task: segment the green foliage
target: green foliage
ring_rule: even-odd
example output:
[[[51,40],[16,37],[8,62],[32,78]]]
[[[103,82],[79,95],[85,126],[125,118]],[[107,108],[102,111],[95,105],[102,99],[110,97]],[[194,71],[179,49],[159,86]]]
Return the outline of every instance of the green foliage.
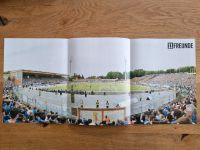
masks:
[[[166,73],[176,73],[176,70],[174,69],[168,69],[167,68]]]
[[[120,72],[108,72],[106,76],[107,79],[122,79],[123,78],[123,74]]]
[[[91,76],[86,79],[97,79],[97,77],[95,76]]]
[[[98,76],[98,79],[106,79],[106,77],[102,75],[103,76]]]
[[[162,70],[154,71],[149,71],[141,69],[137,69],[133,71],[131,71],[129,72],[130,78],[131,79],[135,77],[141,77],[145,75],[158,74],[162,74],[166,73],[164,74],[173,73],[195,73],[196,69],[196,67],[192,66],[184,66],[186,67],[181,67],[177,69],[175,69],[171,68],[166,70],[167,71]]]
[[[139,77],[144,76],[146,72],[145,70],[141,69],[136,69],[138,70],[130,71],[130,78]]]
[[[196,69],[196,67],[192,66],[184,66],[186,67],[181,67],[177,69],[172,68],[165,70],[159,70],[155,71],[149,70],[137,69],[126,73],[126,77],[127,79],[129,78],[131,79],[135,77],[141,77],[145,75],[157,74],[161,74],[176,73],[195,73]],[[112,72],[108,72],[106,76],[92,76],[86,78],[88,79],[125,79],[125,72],[124,72],[110,71]],[[84,77],[83,75],[75,74],[69,78],[69,81],[73,81],[75,79],[84,79]]]
[[[72,81],[76,79],[84,79],[84,76],[79,74],[74,73],[73,75],[69,77],[69,81]]]
[[[177,69],[177,72],[184,72],[182,73],[186,72],[191,73],[195,73],[196,68],[193,66],[185,66],[187,67],[182,67]]]

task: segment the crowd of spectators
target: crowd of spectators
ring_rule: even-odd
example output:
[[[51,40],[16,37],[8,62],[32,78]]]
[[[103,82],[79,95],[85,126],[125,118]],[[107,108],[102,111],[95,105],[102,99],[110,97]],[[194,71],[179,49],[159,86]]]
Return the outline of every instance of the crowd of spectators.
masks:
[[[67,79],[62,77],[56,77],[58,78],[54,77],[55,78],[47,77],[43,77],[39,78],[35,77],[31,77],[27,78],[23,78],[22,85],[24,87],[30,87],[30,86],[32,87],[37,86],[35,87],[40,86],[52,85],[66,83],[67,81]]]
[[[173,88],[176,88],[177,92],[181,95],[180,99],[176,99],[162,106],[156,110],[149,110],[143,113],[131,115],[129,123],[127,117],[123,122],[122,120],[114,121],[110,121],[109,117],[105,116],[104,120],[99,123],[95,123],[90,119],[84,119],[67,118],[58,114],[58,113],[50,111],[50,112],[36,108],[28,104],[24,103],[10,93],[12,92],[13,82],[9,81],[4,82],[4,94],[2,106],[3,114],[3,123],[40,123],[47,124],[51,123],[60,124],[65,123],[69,124],[86,125],[114,125],[143,124],[196,124],[197,120],[196,108],[195,87],[195,76],[190,74],[178,73],[170,74],[150,75],[139,78],[132,79],[132,84],[154,84],[167,85]],[[41,85],[48,85],[67,82],[63,79],[48,80],[50,79],[23,79],[23,87],[31,87]],[[52,92],[57,92],[55,91],[49,91]]]
[[[67,85],[66,82],[67,84],[67,79],[65,78],[59,77],[61,78],[36,78],[33,77],[29,78],[23,78],[22,83],[22,87],[24,88],[35,89],[41,91],[48,92],[52,92],[56,94],[56,95],[58,94],[62,95],[64,93],[70,93],[83,95],[87,96],[88,95],[94,95],[95,93],[95,92],[91,90],[90,92],[83,91],[79,90],[72,90],[71,88],[67,90],[68,89],[53,89],[49,88],[50,86],[58,84],[63,84]],[[76,83],[73,83],[73,86],[76,86]],[[106,92],[103,93],[106,94]]]
[[[72,124],[81,125],[88,125],[103,126],[125,126],[130,124],[130,123],[126,117],[125,120],[123,120],[111,121],[109,117],[107,116],[105,116],[104,120],[100,122],[93,122],[92,119],[84,119],[86,118],[80,119],[74,119],[72,118],[68,119],[68,123]]]
[[[175,101],[169,102],[169,103],[164,105],[160,108],[157,110],[150,110],[150,109],[146,112],[140,114],[132,115],[131,118],[131,124],[196,124],[197,120],[196,104],[196,100],[194,99],[185,98],[187,99],[180,101]]]
[[[105,118],[102,122],[96,123],[93,122],[92,119],[82,119],[68,118],[60,115],[59,116],[57,112],[50,111],[49,113],[48,111],[39,109],[23,102],[19,100],[15,100],[18,98],[5,95],[3,98],[2,108],[3,112],[3,122],[6,123],[38,123],[46,125],[49,124],[66,124],[85,125],[96,125],[101,126],[128,125],[129,123],[127,118],[126,117],[125,121],[119,120],[116,121],[118,122],[113,121],[111,122],[109,117],[107,116],[105,116]]]
[[[6,96],[6,94],[3,98],[2,109],[3,107],[3,122],[6,123],[41,123],[46,124],[53,123],[60,124],[65,123],[67,119],[64,117],[57,114],[59,113],[55,113],[51,111],[49,112],[45,111],[47,110],[42,110],[19,101],[16,97]]]
[[[140,77],[136,77],[131,80],[131,83],[134,84],[149,84],[147,85],[154,84],[158,84],[162,86],[166,85],[172,87],[189,87],[193,89],[195,88],[195,76],[194,74],[184,73],[171,73],[169,74],[157,74],[147,75]]]
[[[196,100],[195,96],[196,92],[195,87],[195,75],[183,73],[176,73],[172,74],[168,74],[150,75],[144,76],[140,78],[136,78],[132,80],[132,84],[143,84],[148,85],[152,84],[167,85],[171,87],[172,89],[176,88],[177,96],[179,96],[179,99],[176,99],[164,105],[157,110],[149,110],[146,112],[134,115],[131,116],[131,124],[196,124],[197,120]]]

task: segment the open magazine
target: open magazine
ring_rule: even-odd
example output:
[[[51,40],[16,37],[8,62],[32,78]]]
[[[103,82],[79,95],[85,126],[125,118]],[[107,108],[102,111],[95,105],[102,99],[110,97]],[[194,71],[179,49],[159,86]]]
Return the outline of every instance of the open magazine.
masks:
[[[4,77],[3,100],[2,107],[4,123],[43,123],[87,125],[114,125],[147,124],[197,124],[195,89],[196,61],[195,50],[195,39],[138,39],[116,38],[74,38],[70,39],[12,38],[6,38],[4,41]]]

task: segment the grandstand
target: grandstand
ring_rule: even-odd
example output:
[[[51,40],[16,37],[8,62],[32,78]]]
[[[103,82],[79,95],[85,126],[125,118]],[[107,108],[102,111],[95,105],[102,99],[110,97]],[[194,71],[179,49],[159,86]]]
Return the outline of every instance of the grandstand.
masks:
[[[46,72],[39,71],[27,70],[16,70],[14,71],[9,71],[4,73],[4,81],[8,81],[8,80],[12,81],[14,85],[19,86],[29,86],[30,84],[34,85],[34,83],[38,85],[40,84],[51,83],[55,83],[54,80],[58,80],[55,82],[59,83],[65,81],[67,81],[67,75],[60,74],[56,73]],[[48,82],[46,81],[49,80]]]
[[[4,84],[3,109],[3,122],[25,122],[48,123],[66,123],[84,125],[121,125],[132,124],[177,123],[196,123],[196,100],[195,95],[196,91],[195,86],[195,75],[191,74],[181,73],[153,75],[144,76],[131,79],[131,86],[136,87],[134,86],[148,87],[144,90],[136,91],[132,93],[118,93],[118,91],[114,93],[104,92],[109,83],[99,84],[102,88],[103,92],[98,92],[100,88],[98,87],[96,82],[81,82],[80,85],[77,81],[71,86],[67,86],[68,77],[64,75],[60,74],[45,72],[26,70],[19,70],[4,73]],[[120,83],[114,84],[107,89],[115,87]],[[159,88],[163,90],[155,90],[155,85]],[[149,101],[146,100],[150,97]]]

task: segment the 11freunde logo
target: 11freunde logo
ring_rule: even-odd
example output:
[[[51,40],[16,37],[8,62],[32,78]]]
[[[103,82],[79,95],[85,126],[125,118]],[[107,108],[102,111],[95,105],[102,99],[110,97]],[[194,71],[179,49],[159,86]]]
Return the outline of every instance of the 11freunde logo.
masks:
[[[168,49],[176,49],[189,48],[194,48],[194,44],[192,43],[179,43],[173,42],[169,42],[167,43]]]

